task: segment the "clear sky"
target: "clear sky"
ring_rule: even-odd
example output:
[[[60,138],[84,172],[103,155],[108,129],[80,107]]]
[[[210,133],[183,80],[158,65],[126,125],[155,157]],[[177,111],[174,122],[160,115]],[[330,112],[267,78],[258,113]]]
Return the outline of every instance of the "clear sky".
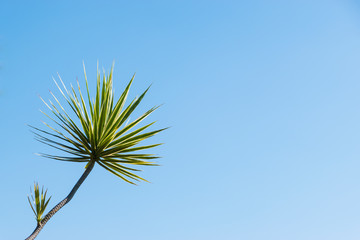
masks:
[[[55,92],[56,88],[51,78],[59,72],[66,84],[75,83],[77,77],[83,84],[82,61],[86,64],[90,85],[94,86],[97,60],[107,71],[115,60],[114,85],[116,92],[120,92],[133,73],[137,73],[131,96],[139,95],[149,84],[153,85],[140,110],[164,103],[148,120],[158,120],[157,127],[173,127],[150,141],[167,143],[154,151],[164,157],[158,162],[163,166],[145,168],[141,175],[152,182],[131,186],[97,166],[69,204],[53,217],[38,236],[39,240],[75,239],[80,240],[116,239],[137,240],[279,240],[360,239],[360,5],[355,1],[303,1],[253,1],[56,1],[3,1],[0,10],[0,130],[1,169],[0,228],[1,240],[24,239],[35,228],[35,220],[26,198],[34,180],[46,186],[52,196],[51,207],[66,196],[84,170],[83,164],[59,162],[35,156],[35,152],[57,152],[35,141],[26,124],[41,126],[46,117],[38,111],[45,108],[37,95],[49,99],[49,89]]]

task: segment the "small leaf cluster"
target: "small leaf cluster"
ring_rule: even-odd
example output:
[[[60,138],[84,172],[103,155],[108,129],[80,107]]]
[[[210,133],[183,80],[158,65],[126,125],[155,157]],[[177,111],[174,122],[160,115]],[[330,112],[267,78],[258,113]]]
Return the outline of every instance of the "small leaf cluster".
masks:
[[[32,192],[30,197],[29,195],[28,197],[28,201],[34,214],[37,221],[39,223],[42,221],[43,217],[42,217],[49,202],[51,198],[51,195],[47,200],[47,190],[44,191],[44,187],[43,186],[40,193],[40,191],[38,183],[34,183],[34,195]]]

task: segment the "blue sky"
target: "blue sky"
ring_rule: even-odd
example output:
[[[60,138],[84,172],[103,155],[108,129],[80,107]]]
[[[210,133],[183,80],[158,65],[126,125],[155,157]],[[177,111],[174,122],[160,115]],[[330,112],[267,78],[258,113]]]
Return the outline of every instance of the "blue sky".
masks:
[[[115,60],[114,87],[118,94],[133,74],[137,73],[131,96],[139,95],[148,85],[154,84],[138,113],[158,104],[165,103],[149,120],[158,120],[157,127],[173,126],[169,130],[154,138],[152,142],[166,142],[156,152],[164,157],[158,162],[163,166],[146,168],[141,175],[152,181],[134,186],[127,184],[99,167],[95,168],[71,202],[52,218],[37,239],[53,239],[202,240],[235,240],[360,239],[360,67],[360,4],[355,1],[254,1],[60,1],[56,3],[41,1],[6,1],[0,9],[0,103],[1,158],[0,179],[2,183],[0,230],[3,239],[23,239],[32,232],[35,222],[26,198],[34,180],[46,186],[52,196],[51,207],[66,196],[83,171],[84,165],[53,161],[36,156],[36,152],[57,152],[34,140],[27,124],[39,126],[45,118],[38,109],[45,109],[37,94],[49,99],[49,89],[55,92],[56,88],[51,78],[59,73],[67,84],[83,81],[82,62],[86,65],[89,81],[95,81],[96,63],[108,70]]]

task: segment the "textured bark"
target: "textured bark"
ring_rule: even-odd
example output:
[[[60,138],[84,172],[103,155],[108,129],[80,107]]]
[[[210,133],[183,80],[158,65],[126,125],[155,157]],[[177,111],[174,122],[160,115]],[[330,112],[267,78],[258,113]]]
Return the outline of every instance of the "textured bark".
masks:
[[[95,161],[91,161],[90,163],[83,174],[77,182],[67,197],[57,204],[54,208],[49,211],[47,215],[43,218],[43,220],[38,223],[35,229],[31,235],[27,238],[24,240],[31,240],[35,239],[44,226],[56,212],[57,212],[71,200],[80,186],[84,181],[94,167]]]

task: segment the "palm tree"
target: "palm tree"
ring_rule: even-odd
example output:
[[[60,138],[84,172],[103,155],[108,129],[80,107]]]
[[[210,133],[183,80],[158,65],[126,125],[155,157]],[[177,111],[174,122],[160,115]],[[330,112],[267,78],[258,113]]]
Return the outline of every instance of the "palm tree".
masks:
[[[37,217],[38,223],[34,231],[26,240],[34,239],[53,215],[57,212],[71,200],[80,186],[96,164],[125,181],[132,184],[136,181],[145,180],[133,172],[141,170],[128,166],[137,165],[156,166],[152,161],[158,157],[153,154],[146,154],[139,151],[155,147],[161,144],[143,145],[138,145],[143,141],[166,129],[166,128],[153,131],[145,131],[156,122],[137,128],[138,124],[159,107],[152,108],[130,123],[126,123],[133,112],[143,99],[149,88],[144,91],[140,96],[135,98],[132,102],[125,107],[125,102],[135,75],[131,79],[118,99],[114,102],[113,79],[113,66],[108,76],[104,72],[103,77],[97,70],[97,82],[95,99],[91,100],[86,73],[84,65],[87,99],[83,98],[79,83],[77,92],[71,84],[71,89],[68,90],[59,75],[62,87],[54,80],[61,94],[66,101],[75,117],[71,117],[55,96],[51,93],[56,103],[43,101],[50,110],[53,116],[43,112],[57,127],[53,127],[46,123],[47,130],[42,129],[31,126],[38,141],[62,151],[65,155],[39,154],[43,156],[52,159],[69,162],[86,163],[84,172],[69,194],[43,217],[34,212]],[[45,212],[43,208],[48,201],[41,195],[42,203],[40,200],[34,203],[41,213]],[[38,185],[37,190],[39,195]]]

